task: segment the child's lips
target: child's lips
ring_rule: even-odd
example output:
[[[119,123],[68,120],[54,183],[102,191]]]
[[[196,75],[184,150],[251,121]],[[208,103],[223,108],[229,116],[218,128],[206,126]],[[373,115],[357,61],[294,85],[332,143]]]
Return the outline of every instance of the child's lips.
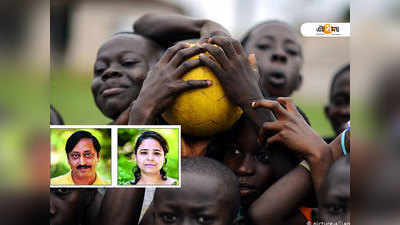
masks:
[[[146,167],[150,167],[151,168],[157,166],[154,164],[145,164]]]
[[[283,73],[279,72],[272,72],[274,73],[270,73],[267,78],[269,84],[270,84],[274,87],[280,87],[284,86],[287,82],[286,76]]]
[[[112,88],[108,88],[102,91],[102,96],[105,97],[119,94],[123,92],[126,88],[122,87],[110,87]]]

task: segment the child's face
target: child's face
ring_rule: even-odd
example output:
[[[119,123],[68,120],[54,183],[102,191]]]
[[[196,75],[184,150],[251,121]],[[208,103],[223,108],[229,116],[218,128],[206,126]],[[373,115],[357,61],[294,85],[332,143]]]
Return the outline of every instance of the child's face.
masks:
[[[240,185],[241,205],[244,206],[248,206],[258,198],[273,182],[273,171],[270,163],[269,152],[257,142],[257,133],[250,121],[246,119],[241,121],[233,140],[237,140],[237,143],[232,143],[227,145],[227,150],[224,157],[224,164],[234,171],[234,173],[238,176]]]
[[[346,122],[350,120],[350,76],[349,71],[345,71],[343,74],[338,77],[333,86],[330,95],[330,100],[329,105],[325,107],[325,113],[329,120],[337,135],[339,135],[346,127]]]
[[[105,115],[110,118],[115,119],[126,109],[127,109],[132,101],[136,99],[140,91],[143,82],[151,65],[155,55],[159,53],[157,48],[153,42],[137,35],[116,35],[110,40],[103,44],[98,51],[96,61],[94,67],[94,75],[91,87],[96,104]]]
[[[297,36],[287,25],[279,23],[268,23],[261,26],[252,31],[247,43],[244,47],[248,53],[254,53],[256,57],[260,75],[260,87],[264,90],[268,91],[270,95],[277,97],[286,97],[291,95],[293,91],[297,89],[301,85],[302,77],[300,72],[303,62],[302,53],[302,49]]]
[[[320,222],[350,222],[350,170],[349,165],[346,165],[345,160],[342,159],[340,162],[335,163],[325,180],[323,185],[321,187],[319,195],[319,218]]]
[[[169,188],[161,189],[157,189],[154,199],[154,224],[191,224],[224,225],[230,225],[233,219],[232,210],[233,206],[226,201],[226,197],[224,197],[224,192],[220,180],[212,176],[204,175],[200,175],[189,173],[183,175],[183,183],[181,189],[173,189]]]

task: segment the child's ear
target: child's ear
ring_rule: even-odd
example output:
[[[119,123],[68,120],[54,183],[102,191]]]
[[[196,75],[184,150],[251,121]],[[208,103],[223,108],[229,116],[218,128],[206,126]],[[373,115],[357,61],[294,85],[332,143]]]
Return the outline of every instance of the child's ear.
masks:
[[[296,85],[294,90],[298,90],[301,86],[303,81],[303,77],[302,74],[299,73],[296,79]]]

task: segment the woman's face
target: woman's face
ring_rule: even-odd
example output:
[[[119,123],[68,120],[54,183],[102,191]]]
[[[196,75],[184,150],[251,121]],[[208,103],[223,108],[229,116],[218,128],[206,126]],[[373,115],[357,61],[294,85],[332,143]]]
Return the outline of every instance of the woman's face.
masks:
[[[149,138],[142,141],[137,150],[136,157],[137,165],[140,169],[142,174],[160,174],[160,170],[163,166],[165,161],[165,155],[162,147],[158,141],[154,139],[150,138]]]

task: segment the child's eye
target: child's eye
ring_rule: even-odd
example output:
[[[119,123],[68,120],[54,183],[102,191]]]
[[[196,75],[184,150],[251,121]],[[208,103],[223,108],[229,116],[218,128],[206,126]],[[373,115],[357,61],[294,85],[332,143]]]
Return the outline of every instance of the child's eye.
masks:
[[[260,162],[264,164],[268,164],[270,163],[270,159],[268,153],[264,151],[260,151],[262,152],[258,152],[256,155],[256,159]]]
[[[56,189],[51,189],[51,192],[55,193],[57,195],[66,195],[72,192],[72,190],[65,188],[54,188]]]
[[[161,215],[162,219],[165,223],[174,223],[177,219],[177,217],[173,214],[166,213],[166,214]]]
[[[137,62],[138,64],[138,61],[132,60],[124,60],[126,61],[122,61],[121,65],[125,67],[130,67],[136,64]]]
[[[344,214],[346,210],[345,207],[341,206],[342,205],[333,204],[331,206],[330,204],[327,208],[329,213],[335,215]]]
[[[295,56],[299,55],[298,54],[298,52],[297,51],[292,49],[288,49],[287,51],[290,55]]]
[[[143,155],[147,155],[147,152],[143,151],[141,151],[140,154]]]
[[[154,155],[159,156],[162,154],[159,152],[155,152]]]
[[[197,218],[197,222],[200,224],[211,224],[213,220],[212,219],[212,218],[205,216],[200,216],[198,217]]]
[[[265,50],[270,48],[270,45],[266,44],[259,44],[258,43],[257,48],[261,50]]]

